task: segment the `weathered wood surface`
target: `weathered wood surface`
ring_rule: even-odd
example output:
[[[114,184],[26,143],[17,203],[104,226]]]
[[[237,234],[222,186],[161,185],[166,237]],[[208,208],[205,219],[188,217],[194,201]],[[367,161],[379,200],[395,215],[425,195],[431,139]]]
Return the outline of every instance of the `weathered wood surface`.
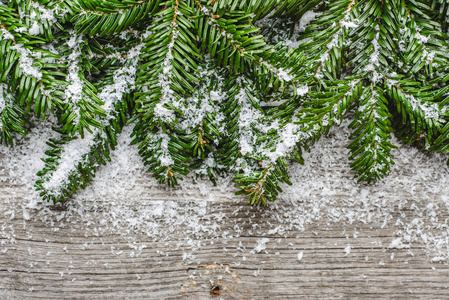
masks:
[[[413,187],[413,197],[408,186],[399,186],[388,195],[384,205],[372,206],[367,209],[375,216],[382,216],[382,209],[388,210],[385,219],[374,219],[369,222],[332,220],[321,215],[302,224],[300,219],[307,217],[298,215],[298,227],[285,222],[295,220],[294,216],[285,217],[293,207],[293,202],[264,209],[247,208],[244,200],[216,189],[211,191],[217,196],[211,201],[210,195],[195,194],[180,196],[155,187],[139,198],[109,201],[103,200],[72,207],[68,211],[45,209],[28,209],[23,199],[27,190],[3,178],[0,183],[0,299],[279,299],[390,298],[397,299],[449,299],[449,269],[445,261],[432,264],[429,249],[421,240],[412,241],[409,248],[388,248],[404,227],[395,223],[397,219],[412,221],[416,216],[410,201],[421,207],[437,202],[438,195],[446,190],[429,191],[432,182],[440,179],[424,178]],[[343,187],[327,196],[307,185],[316,180],[345,180],[353,174],[347,169],[347,162],[337,158],[329,166],[315,165],[316,179],[301,183],[315,195],[300,201],[306,208],[322,198],[324,206],[334,206],[344,212],[355,203],[346,199],[369,199],[380,187],[360,187],[357,193]],[[398,167],[403,177],[412,176],[413,168],[399,158]],[[447,234],[447,228],[425,228],[436,235]],[[332,153],[339,155],[345,152],[344,148],[329,145]],[[443,224],[448,214],[446,209],[441,209],[438,218]],[[120,212],[126,210],[128,219],[124,221]],[[219,287],[218,295],[210,291],[214,286]],[[149,177],[144,177],[138,180],[143,185]],[[115,184],[124,184],[127,178],[122,178]],[[368,195],[361,195],[364,189],[368,189]],[[397,199],[407,200],[407,206]],[[423,163],[424,156],[417,161]],[[297,258],[302,251],[302,259]]]

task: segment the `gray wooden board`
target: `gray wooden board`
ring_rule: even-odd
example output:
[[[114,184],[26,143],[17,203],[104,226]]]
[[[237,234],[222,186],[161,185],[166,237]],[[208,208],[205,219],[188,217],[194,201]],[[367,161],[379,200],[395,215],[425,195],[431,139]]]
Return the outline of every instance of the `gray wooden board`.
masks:
[[[386,216],[365,222],[345,219],[345,215],[354,204],[346,199],[358,197],[343,188],[332,194],[332,199],[322,198],[324,206],[333,206],[344,214],[334,220],[331,215],[309,219],[299,214],[296,220],[289,212],[300,213],[292,204],[279,199],[279,204],[264,209],[247,207],[244,199],[217,188],[209,191],[214,197],[200,193],[177,194],[162,188],[152,188],[143,197],[110,201],[106,199],[69,204],[67,211],[47,207],[29,208],[25,199],[29,189],[12,182],[5,174],[0,181],[0,299],[277,299],[290,298],[329,299],[340,298],[449,299],[449,270],[446,260],[436,263],[430,261],[434,255],[428,245],[418,238],[407,244],[389,248],[405,227],[395,220],[409,220],[412,224],[417,215],[415,207],[424,208],[433,203],[440,191],[426,191],[434,178],[423,178],[415,187],[412,207],[407,186],[396,188],[382,205],[369,207],[369,212],[376,216]],[[315,166],[316,180],[342,180],[353,175],[347,168],[347,163],[336,158],[333,164],[325,166]],[[413,167],[398,159],[397,165],[402,177],[413,176]],[[442,236],[447,233],[447,227],[426,226],[427,235]],[[440,209],[437,217],[443,225],[449,215],[447,209]],[[305,198],[298,203],[311,210],[316,203]],[[334,154],[346,152],[344,148],[332,145]],[[143,186],[151,178],[145,174],[138,182]],[[114,184],[123,184],[125,177]],[[369,189],[370,194],[376,191],[374,187]],[[332,174],[324,178],[318,174]]]

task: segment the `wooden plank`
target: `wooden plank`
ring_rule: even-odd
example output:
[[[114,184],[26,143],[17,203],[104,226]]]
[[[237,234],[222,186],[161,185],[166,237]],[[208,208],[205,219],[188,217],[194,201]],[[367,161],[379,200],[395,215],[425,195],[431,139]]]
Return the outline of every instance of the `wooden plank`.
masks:
[[[40,212],[30,212],[31,220],[25,220],[18,210],[13,220],[2,220],[5,226],[12,226],[15,241],[0,257],[0,289],[3,299],[110,299],[164,298],[204,299],[222,297],[226,299],[273,298],[384,298],[412,298],[443,299],[449,297],[448,284],[449,269],[444,265],[438,265],[434,271],[421,245],[415,242],[410,249],[389,249],[385,247],[395,238],[393,229],[379,229],[381,224],[356,224],[352,227],[341,228],[338,223],[324,227],[317,224],[310,230],[302,231],[292,230],[286,233],[287,238],[277,234],[261,236],[238,233],[234,229],[235,222],[221,223],[221,231],[236,237],[229,239],[221,238],[193,240],[200,243],[200,248],[194,250],[187,245],[177,246],[185,237],[178,230],[160,242],[146,235],[118,232],[106,232],[97,236],[92,230],[88,230],[73,220],[59,227],[41,219]],[[218,207],[210,201],[207,205],[208,214],[213,215],[220,211],[237,211],[243,203],[229,202]],[[344,247],[348,242],[344,232],[360,231],[360,236],[350,240],[351,252],[345,257]],[[245,217],[240,213],[241,222],[262,224],[267,221],[263,216]],[[258,253],[253,248],[261,238],[267,238],[266,248]],[[136,247],[146,245],[140,251],[130,248],[130,240],[137,240]],[[210,292],[213,286],[221,288],[217,297]],[[195,257],[183,259],[184,253],[190,253]],[[303,252],[302,260],[298,261],[299,251]]]

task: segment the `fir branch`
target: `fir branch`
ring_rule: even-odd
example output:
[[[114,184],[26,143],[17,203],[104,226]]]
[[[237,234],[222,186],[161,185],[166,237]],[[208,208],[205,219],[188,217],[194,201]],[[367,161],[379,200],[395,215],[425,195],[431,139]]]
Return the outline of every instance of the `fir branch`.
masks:
[[[304,163],[302,152],[307,151],[351,110],[355,111],[350,127],[353,131],[349,145],[351,164],[358,179],[373,182],[388,174],[392,164],[390,133],[394,133],[399,139],[432,151],[447,151],[449,147],[449,86],[447,19],[448,5],[442,0],[293,1],[215,0],[162,1],[156,0],[121,1],[113,0],[53,1],[9,0],[8,5],[0,6],[0,140],[11,145],[16,133],[26,135],[32,115],[43,119],[50,113],[57,117],[61,138],[50,141],[51,150],[36,185],[46,200],[65,201],[91,180],[99,165],[106,163],[116,143],[116,136],[126,123],[134,123],[132,144],[137,144],[144,163],[158,180],[173,186],[190,172],[216,182],[221,174],[231,173],[251,204],[266,204],[278,197],[282,183],[290,183],[286,167],[288,158]]]
[[[180,113],[179,108],[182,104],[180,102],[185,94],[194,92],[193,85],[199,80],[194,76],[186,71],[194,71],[198,67],[195,61],[199,56],[197,47],[190,41],[192,25],[186,16],[193,11],[185,4],[176,0],[171,2],[171,6],[161,11],[160,18],[155,20],[148,30],[154,33],[147,38],[147,46],[143,50],[144,54],[140,57],[146,62],[140,67],[143,71],[139,74],[138,82],[142,91],[135,95],[139,97],[136,102],[144,121],[148,119],[150,123],[157,122],[165,131],[167,127],[172,127],[177,121],[176,112]]]
[[[126,1],[126,3],[115,0],[108,0],[106,1],[84,1],[79,3],[83,4],[73,16],[70,21],[74,23],[78,34],[87,34],[92,37],[98,34],[101,36],[111,36],[115,33],[119,33],[139,22],[149,14],[154,14],[157,12],[157,8],[162,4],[160,0]]]
[[[293,21],[298,21],[306,12],[312,9],[324,1],[322,0],[287,0],[283,1],[279,1],[280,5],[274,13],[273,17],[289,18],[295,20]]]
[[[16,104],[16,102],[12,93],[8,92],[8,88],[6,84],[0,83],[0,144],[4,143],[13,146],[13,138],[12,131],[16,132],[24,136],[27,134],[27,130],[25,128],[29,123],[27,119],[25,118],[26,114],[20,106]]]
[[[131,96],[135,83],[139,53],[143,45],[139,45],[129,50],[122,66],[110,69],[99,87],[100,91],[98,95],[103,101],[107,116],[97,121],[103,127],[96,128],[91,132],[86,134],[82,139],[57,129],[57,131],[62,133],[60,139],[51,139],[47,144],[53,148],[45,153],[49,158],[44,159],[45,167],[38,174],[40,178],[36,183],[36,189],[45,200],[55,202],[64,202],[73,197],[79,188],[84,188],[92,181],[99,166],[104,165],[111,160],[110,155],[111,150],[115,150],[117,143],[117,136],[126,124],[133,109],[134,104]]]
[[[73,197],[79,188],[84,188],[92,181],[99,166],[104,165],[111,160],[110,155],[111,150],[115,150],[117,143],[117,136],[122,130],[125,125],[132,110],[132,104],[129,94],[124,94],[120,100],[114,104],[114,108],[109,115],[109,120],[104,121],[105,126],[101,129],[95,128],[92,133],[87,133],[84,138],[76,137],[66,133],[61,135],[60,139],[51,139],[46,143],[52,148],[44,153],[49,157],[44,160],[45,166],[37,175],[41,178],[35,182],[36,190],[40,192],[40,196],[45,200],[55,203],[60,202],[64,202]],[[62,133],[61,129],[55,129]]]
[[[286,183],[291,185],[287,170],[286,171],[287,164],[286,160],[280,157],[277,162],[269,164],[269,165],[261,170],[255,171],[248,173],[238,173],[233,181],[240,185],[240,191],[235,194],[245,194],[248,196],[250,205],[259,205],[263,206],[267,205],[267,201],[274,201],[282,190],[278,183]]]
[[[79,35],[73,35],[65,42],[70,50],[66,52],[63,58],[66,62],[68,66],[67,71],[67,77],[65,85],[64,97],[63,113],[58,122],[63,125],[62,131],[73,135],[78,131],[82,138],[84,135],[84,129],[92,133],[89,125],[100,129],[103,127],[94,116],[106,116],[105,112],[101,106],[103,103],[97,95],[95,87],[85,78],[84,72],[86,71],[83,63],[86,57],[85,53],[86,49],[81,45],[85,45],[83,36]]]
[[[186,133],[179,130],[168,131],[164,132],[160,129],[156,128],[151,128],[146,121],[140,120],[135,126],[133,130],[133,136],[137,136],[130,144],[136,144],[140,142],[139,147],[139,154],[142,158],[145,165],[149,166],[149,170],[160,183],[166,183],[172,187],[178,184],[178,180],[183,180],[183,176],[187,175],[189,172],[187,163],[192,160],[186,156],[186,152],[190,152],[189,145],[178,137]]]
[[[44,120],[47,110],[52,111],[54,105],[59,106],[62,104],[62,100],[58,93],[57,88],[65,74],[56,69],[63,66],[52,62],[60,57],[59,55],[42,49],[36,49],[31,46],[38,41],[26,34],[21,34],[20,32],[24,25],[16,23],[7,29],[15,29],[13,32],[3,28],[0,38],[0,67],[4,70],[0,78],[0,82],[7,82],[12,90],[17,91],[16,102],[22,106],[26,105],[25,111],[28,113],[34,104],[34,112]]]
[[[358,170],[356,175],[359,181],[364,180],[368,182],[379,180],[390,173],[390,166],[395,163],[391,159],[392,157],[391,148],[398,148],[389,142],[390,136],[390,132],[393,131],[389,119],[391,117],[387,107],[388,102],[383,94],[383,90],[373,84],[369,86],[365,87],[360,96],[359,105],[353,120],[349,127],[354,130],[350,137],[353,140],[348,147],[350,150],[350,159],[356,159],[351,165],[351,169]]]
[[[312,73],[311,78],[303,78],[308,82],[318,81],[321,85],[321,79],[325,78],[329,80],[336,80],[340,79],[342,71],[342,50],[347,41],[348,31],[352,28],[357,27],[355,18],[351,15],[355,2],[352,0],[344,1],[333,1],[326,6],[326,10],[320,16],[318,20],[312,21],[311,25],[306,29],[305,33],[300,36],[300,39],[305,42],[298,46],[298,51],[305,51],[310,58],[307,61],[306,69],[307,67],[307,76]]]

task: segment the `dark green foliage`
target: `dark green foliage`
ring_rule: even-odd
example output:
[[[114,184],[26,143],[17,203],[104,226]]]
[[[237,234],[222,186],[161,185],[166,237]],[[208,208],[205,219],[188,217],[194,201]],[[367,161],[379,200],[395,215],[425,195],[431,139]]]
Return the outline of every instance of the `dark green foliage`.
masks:
[[[44,167],[36,184],[43,198],[55,202],[66,201],[92,180],[99,165],[106,164],[117,143],[117,136],[127,124],[133,124],[132,144],[137,144],[144,164],[159,182],[175,187],[189,172],[216,182],[220,176],[232,174],[241,194],[249,195],[249,203],[265,205],[276,198],[282,190],[281,184],[291,184],[287,171],[288,159],[304,164],[303,152],[313,150],[312,146],[336,124],[340,124],[348,113],[352,119],[348,127],[352,130],[348,144],[350,165],[359,181],[375,182],[389,174],[394,163],[392,133],[400,140],[431,151],[449,151],[448,96],[449,92],[448,37],[449,3],[445,0],[342,0],[332,1],[310,0],[147,0],[141,1],[97,0],[41,1],[17,0],[6,1],[0,8],[0,141],[12,146],[13,132],[26,135],[31,115],[44,119],[50,113],[57,117],[59,138],[50,140]]]
[[[22,135],[26,135],[27,131],[25,128],[29,123],[27,119],[25,118],[26,114],[24,110],[17,104],[17,100],[13,99],[14,96],[9,93],[4,87],[0,86],[0,94],[3,94],[4,100],[5,101],[4,106],[0,115],[0,126],[1,130],[0,141],[4,141],[6,144],[13,145],[13,139],[12,132],[16,132]]]

